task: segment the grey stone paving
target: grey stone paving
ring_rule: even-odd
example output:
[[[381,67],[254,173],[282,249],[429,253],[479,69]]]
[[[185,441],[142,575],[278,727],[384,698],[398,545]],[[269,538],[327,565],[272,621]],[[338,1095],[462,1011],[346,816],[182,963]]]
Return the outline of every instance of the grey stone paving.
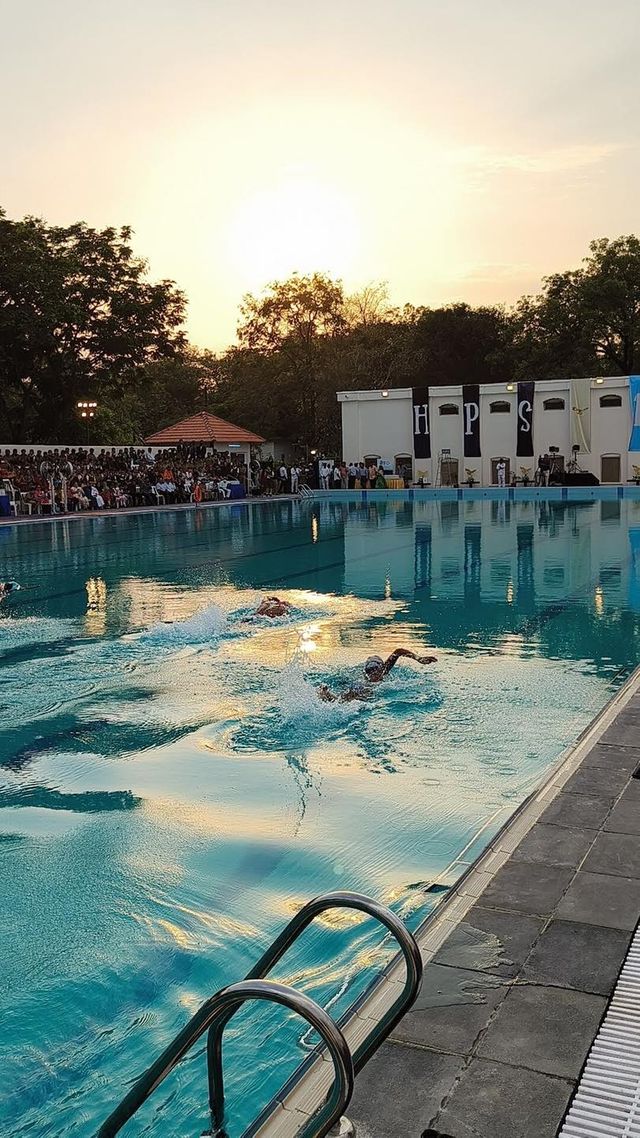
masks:
[[[603,1015],[640,915],[640,780],[632,778],[640,766],[640,693],[632,700],[586,756],[582,764],[425,969],[425,981],[418,1002],[359,1077],[349,1113],[361,1138],[554,1138]]]

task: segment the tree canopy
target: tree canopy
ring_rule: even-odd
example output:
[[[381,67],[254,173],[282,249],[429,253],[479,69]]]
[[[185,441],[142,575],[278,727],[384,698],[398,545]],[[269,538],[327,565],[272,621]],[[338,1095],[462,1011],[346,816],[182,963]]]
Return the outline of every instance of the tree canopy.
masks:
[[[632,374],[640,361],[640,240],[632,235],[611,240],[604,238],[591,242],[590,251],[581,268],[553,275],[544,279],[542,292],[537,297],[524,297],[516,307],[514,317],[515,362],[519,372],[526,368],[538,377],[582,376],[604,374]]]
[[[149,282],[146,263],[132,253],[129,228],[95,230],[81,222],[67,227],[51,226],[33,216],[14,223],[2,212],[0,216],[0,407],[3,431],[10,439],[73,439],[77,431],[76,401],[81,398],[103,399],[129,390],[147,366],[160,359],[173,357],[187,346],[182,326],[186,301],[172,281]]]
[[[8,442],[73,442],[83,438],[75,404],[83,397],[99,401],[95,440],[127,444],[205,407],[267,437],[300,446],[334,450],[339,444],[338,390],[508,381],[514,379],[632,373],[640,367],[640,241],[635,235],[593,241],[581,267],[546,277],[539,295],[524,297],[512,308],[454,303],[436,308],[391,306],[385,282],[375,282],[350,295],[341,282],[319,272],[270,283],[259,297],[248,293],[240,305],[237,344],[217,356],[188,344],[184,328],[186,298],[173,281],[150,281],[146,262],[133,253],[129,228],[94,229],[81,222],[62,228],[32,217],[13,222],[0,210],[0,437]]]

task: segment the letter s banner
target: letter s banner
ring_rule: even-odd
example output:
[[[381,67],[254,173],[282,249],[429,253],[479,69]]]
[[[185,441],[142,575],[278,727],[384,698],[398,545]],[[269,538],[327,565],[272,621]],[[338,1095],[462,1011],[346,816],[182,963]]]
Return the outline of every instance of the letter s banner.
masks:
[[[518,382],[517,389],[517,435],[516,456],[521,457],[530,457],[534,455],[533,430],[534,381]]]
[[[640,376],[629,376],[629,386],[631,409],[631,421],[632,425],[628,451],[640,451]]]

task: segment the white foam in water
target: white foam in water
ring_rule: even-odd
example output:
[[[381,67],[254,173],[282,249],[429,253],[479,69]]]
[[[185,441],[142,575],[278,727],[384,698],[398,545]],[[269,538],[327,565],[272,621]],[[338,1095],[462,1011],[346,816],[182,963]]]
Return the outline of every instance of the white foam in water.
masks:
[[[168,623],[160,623],[151,627],[147,633],[143,634],[145,638],[150,637],[168,642],[181,643],[205,642],[211,639],[218,638],[226,632],[228,627],[228,616],[220,606],[214,604],[186,619]]]
[[[350,718],[364,706],[357,701],[347,703],[323,701],[319,696],[317,687],[306,679],[302,668],[301,653],[296,653],[282,671],[278,685],[278,703],[280,714],[284,722],[290,723],[303,719],[312,720],[316,722],[324,722],[337,718]]]

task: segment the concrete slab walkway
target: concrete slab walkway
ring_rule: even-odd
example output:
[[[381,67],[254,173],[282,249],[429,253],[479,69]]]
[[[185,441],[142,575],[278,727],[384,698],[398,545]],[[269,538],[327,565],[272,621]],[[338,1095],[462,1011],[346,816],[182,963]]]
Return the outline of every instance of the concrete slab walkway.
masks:
[[[419,1001],[359,1077],[349,1113],[359,1138],[555,1138],[612,992],[640,916],[640,777],[640,709],[640,694],[635,693],[588,751],[576,771],[526,834],[428,964]]]

